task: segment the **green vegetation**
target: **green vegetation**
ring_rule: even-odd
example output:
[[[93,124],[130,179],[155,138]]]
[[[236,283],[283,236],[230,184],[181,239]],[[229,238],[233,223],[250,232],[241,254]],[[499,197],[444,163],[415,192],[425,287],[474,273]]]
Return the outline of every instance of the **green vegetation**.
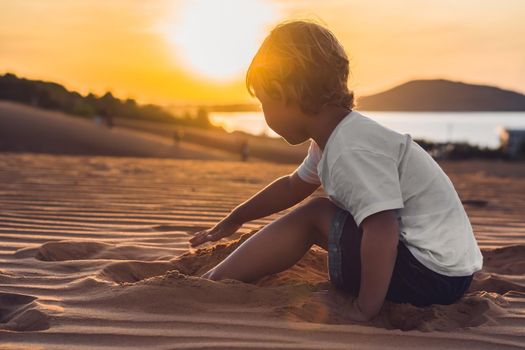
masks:
[[[167,122],[179,125],[196,127],[205,129],[216,128],[209,122],[207,110],[199,108],[194,115],[185,112],[183,116],[176,116],[159,106],[151,104],[139,105],[132,99],[123,100],[114,97],[110,91],[99,97],[91,93],[84,96],[76,92],[69,91],[61,85],[56,83],[20,78],[13,74],[7,73],[0,77],[0,99],[10,100],[43,108],[64,111],[62,112],[89,118],[99,115],[105,117],[116,117]]]

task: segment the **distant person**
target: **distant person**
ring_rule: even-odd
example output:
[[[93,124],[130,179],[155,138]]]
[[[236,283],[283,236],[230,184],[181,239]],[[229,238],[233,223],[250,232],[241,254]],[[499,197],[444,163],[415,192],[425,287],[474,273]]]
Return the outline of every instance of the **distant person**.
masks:
[[[105,117],[106,126],[109,128],[112,128],[114,125],[114,123],[112,115],[108,114],[106,114]]]
[[[99,126],[103,124],[104,120],[102,116],[98,114],[97,113],[94,117],[94,121],[97,126]]]
[[[244,139],[241,143],[240,149],[241,159],[244,162],[248,160],[249,154],[250,152],[248,140]]]
[[[184,131],[180,129],[176,129],[174,133],[173,134],[173,138],[175,145],[179,145],[184,136]]]
[[[95,123],[98,125],[104,125],[109,128],[112,128],[114,125],[112,116],[108,113],[106,111],[102,110],[99,114],[95,115]]]
[[[377,315],[386,299],[396,303],[409,303],[420,307],[435,304],[450,304],[460,299],[470,286],[474,273],[482,268],[482,257],[468,217],[451,181],[429,154],[406,134],[401,134],[384,126],[354,109],[354,94],[348,89],[349,61],[342,46],[328,29],[312,22],[294,21],[281,24],[272,30],[251,62],[246,79],[248,90],[260,100],[267,124],[293,146],[311,140],[307,156],[293,173],[279,178],[239,206],[211,228],[198,232],[190,241],[192,246],[230,236],[246,223],[293,206],[309,196],[322,185],[328,196],[312,198],[263,228],[243,243],[219,264],[200,276],[212,280],[233,279],[252,283],[265,276],[286,270],[300,260],[313,244],[328,250],[329,281],[337,288],[355,297],[347,315],[355,321],[366,321]]]

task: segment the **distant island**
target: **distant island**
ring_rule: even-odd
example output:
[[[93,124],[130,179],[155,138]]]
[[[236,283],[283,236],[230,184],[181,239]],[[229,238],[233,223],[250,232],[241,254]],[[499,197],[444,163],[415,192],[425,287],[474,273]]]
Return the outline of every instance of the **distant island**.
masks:
[[[413,80],[400,85],[386,91],[371,95],[357,98],[357,109],[372,111],[525,111],[525,95],[519,93],[490,86],[470,84],[441,79],[435,80]],[[206,106],[207,111],[222,112],[242,112],[261,111],[260,106],[255,104],[226,104],[224,105],[210,105]]]
[[[519,93],[490,86],[470,84],[439,79],[437,80],[416,80],[408,82],[383,92],[359,98],[357,102],[357,108],[361,110],[390,111],[525,111],[525,95]]]
[[[118,126],[139,130],[173,138],[178,143],[183,136],[185,141],[230,152],[238,152],[240,141],[249,139],[252,144],[260,144],[253,148],[253,155],[257,154],[261,159],[286,161],[292,158],[299,162],[305,154],[289,154],[280,150],[268,151],[269,139],[259,136],[248,135],[239,131],[235,132],[242,138],[224,139],[225,129],[211,124],[207,114],[211,111],[231,112],[242,111],[259,111],[260,106],[256,104],[246,104],[178,106],[167,107],[150,104],[141,105],[132,99],[119,99],[108,92],[100,96],[89,93],[84,96],[76,92],[67,90],[64,86],[56,83],[22,78],[10,73],[0,76],[0,100],[6,100],[22,103],[35,107],[59,111],[69,114],[92,119],[98,124],[105,122],[108,127],[113,127],[113,117],[118,121]],[[443,80],[418,80],[409,82],[387,91],[359,99],[357,104],[359,109],[396,111],[525,111],[525,96],[514,92],[502,90],[494,87],[474,85]],[[449,159],[483,158],[508,159],[509,155],[501,148],[493,149],[486,147],[482,148],[464,143],[439,143],[418,139],[414,140],[435,157]],[[271,139],[271,142],[285,142],[278,139]],[[254,141],[260,137],[265,140]],[[261,142],[267,146],[260,147]],[[273,143],[270,148],[275,148]]]
[[[69,91],[58,83],[20,78],[10,72],[0,77],[0,99],[11,100],[45,108],[61,110],[65,112],[86,117],[97,115],[105,115],[144,120],[170,122],[182,125],[204,128],[215,128],[208,119],[208,112],[246,112],[261,111],[260,105],[251,103],[195,105],[183,105],[160,106],[151,104],[139,105],[132,99],[121,100],[115,97],[109,92],[102,96],[96,96],[91,93],[83,96],[76,92]],[[490,86],[470,84],[441,79],[434,80],[413,80],[379,93],[357,98],[356,109],[371,111],[525,111],[525,95],[512,91]]]

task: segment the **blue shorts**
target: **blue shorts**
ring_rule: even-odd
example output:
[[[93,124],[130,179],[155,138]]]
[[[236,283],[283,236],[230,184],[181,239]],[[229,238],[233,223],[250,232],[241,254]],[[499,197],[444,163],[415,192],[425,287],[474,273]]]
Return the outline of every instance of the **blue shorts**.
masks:
[[[409,303],[419,307],[427,306],[433,304],[452,304],[462,297],[469,287],[474,275],[464,276],[446,276],[429,269],[417,260],[402,241],[399,241],[397,257],[387,295],[386,300],[398,303]],[[356,297],[359,293],[361,270],[361,264],[360,251],[362,235],[362,229],[357,226],[352,215],[346,210],[338,208],[330,226],[328,244],[328,268],[330,280],[335,287],[343,290]]]

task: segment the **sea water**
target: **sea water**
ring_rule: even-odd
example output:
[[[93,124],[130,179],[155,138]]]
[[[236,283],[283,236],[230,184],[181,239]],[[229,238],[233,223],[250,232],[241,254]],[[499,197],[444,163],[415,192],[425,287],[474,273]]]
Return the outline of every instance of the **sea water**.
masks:
[[[422,139],[435,142],[465,142],[484,147],[496,148],[500,146],[500,133],[503,128],[514,128],[525,129],[525,112],[393,112],[359,111],[364,115],[397,132],[410,134],[413,139]],[[271,137],[280,137],[267,126],[262,112],[211,112],[209,116],[213,124],[222,126],[229,132],[237,130],[256,135],[265,135]]]

